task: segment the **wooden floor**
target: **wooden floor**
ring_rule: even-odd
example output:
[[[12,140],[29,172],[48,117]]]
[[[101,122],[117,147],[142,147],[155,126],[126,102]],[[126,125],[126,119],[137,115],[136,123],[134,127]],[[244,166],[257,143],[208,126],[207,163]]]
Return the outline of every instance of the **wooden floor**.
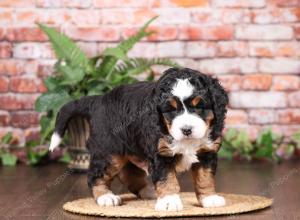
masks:
[[[85,174],[71,174],[64,165],[56,164],[40,167],[29,167],[25,166],[11,167],[0,167],[0,219],[20,219],[24,220],[29,219],[97,219],[95,218],[71,214],[63,211],[62,206],[64,202],[91,195],[87,187]],[[300,219],[300,161],[285,162],[279,165],[265,162],[256,163],[236,162],[220,161],[217,174],[217,187],[219,192],[261,195],[274,198],[274,205],[270,208],[264,210],[236,216],[227,216],[204,218],[201,219],[250,219],[254,218],[255,220],[264,219]],[[187,173],[180,176],[180,179],[182,191],[192,191],[192,185],[190,174]],[[115,191],[119,193],[125,191],[119,183],[114,184]]]

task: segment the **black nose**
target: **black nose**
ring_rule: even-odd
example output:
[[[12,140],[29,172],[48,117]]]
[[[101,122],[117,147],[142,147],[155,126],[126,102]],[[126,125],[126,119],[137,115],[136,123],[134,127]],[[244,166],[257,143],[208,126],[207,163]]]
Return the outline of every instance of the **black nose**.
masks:
[[[192,133],[192,129],[189,127],[185,127],[181,129],[183,134],[186,136],[188,136]]]

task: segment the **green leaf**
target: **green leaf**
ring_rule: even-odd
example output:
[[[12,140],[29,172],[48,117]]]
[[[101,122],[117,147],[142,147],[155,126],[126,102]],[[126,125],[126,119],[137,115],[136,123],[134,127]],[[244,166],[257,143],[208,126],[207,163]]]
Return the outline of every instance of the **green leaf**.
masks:
[[[287,147],[286,152],[285,150],[286,155],[285,156],[289,158],[294,154],[295,149],[293,145],[292,144],[288,144]]]
[[[109,48],[105,49],[105,51],[103,53],[104,56],[110,56],[114,57],[118,59],[124,60],[128,60],[128,58],[126,52],[121,49],[122,48],[116,47],[114,48]]]
[[[159,17],[157,16],[155,16],[143,25],[136,34],[132,36],[126,40],[122,42],[118,45],[118,49],[119,48],[125,52],[123,53],[126,53],[138,42],[143,38],[147,36],[151,35],[155,32],[147,32],[146,30],[151,23],[156,19]]]
[[[110,56],[105,56],[100,65],[96,70],[95,72],[96,76],[105,76],[108,80],[111,73],[114,69],[116,62],[117,64],[118,59],[116,57]]]
[[[1,154],[2,165],[3,164],[5,166],[15,166],[17,162],[17,157],[14,155],[10,153],[5,153]]]
[[[40,145],[39,144],[38,140],[30,140],[26,142],[25,145],[26,148],[32,148],[38,146],[36,145]]]
[[[160,65],[174,67],[179,67],[179,65],[169,59],[163,58],[145,59],[147,58],[132,58],[126,62],[122,62],[117,65],[116,68],[116,74],[113,75],[119,74],[132,77],[145,72],[151,70],[151,67],[155,65]]]
[[[231,160],[232,160],[233,156],[233,152],[228,149],[225,147],[221,147],[219,151],[218,150],[218,154],[221,158],[225,158]]]
[[[126,76],[124,77],[125,76],[119,75],[117,75],[117,74],[113,76],[111,80],[111,84],[115,85],[115,86],[120,84],[124,78],[126,78]]]
[[[243,153],[247,153],[251,151],[253,148],[253,146],[249,139],[248,134],[244,131],[243,131],[239,133],[237,137],[238,142],[240,143],[241,147]]]
[[[273,142],[277,142],[284,139],[284,136],[282,135],[277,134],[273,132],[271,131],[273,130],[269,130],[271,134]]]
[[[62,33],[58,32],[55,28],[47,27],[48,26],[42,24],[38,24],[39,28],[48,36],[50,40],[55,53],[58,59],[62,60],[71,64],[71,66],[79,66],[84,67],[88,64],[88,60],[84,52],[68,37]]]
[[[270,130],[268,129],[266,130],[264,130],[261,132],[259,134],[256,141],[258,143],[256,144],[261,144],[264,140],[266,137],[271,138],[272,140],[272,135]]]
[[[96,74],[97,72],[97,65],[101,60],[101,56],[97,56],[90,58],[87,66],[85,69],[86,74],[89,75],[98,75]]]
[[[92,87],[91,88],[90,90],[89,88],[88,94],[89,96],[94,95],[102,95],[106,89],[107,88],[105,84],[103,84],[99,83],[99,84]]]
[[[292,138],[292,142],[293,140],[296,144],[296,146],[299,150],[300,148],[300,130],[298,131],[292,135],[291,140]]]
[[[59,87],[60,80],[57,79],[57,78],[50,76],[48,77],[44,80],[45,87],[46,86],[48,90],[49,91],[53,91]]]
[[[53,92],[49,92],[42,95],[38,98],[35,104],[35,107],[36,111],[41,112],[45,112],[51,110],[56,110],[58,109],[68,102],[72,101],[72,99],[66,91],[62,90],[61,91]]]
[[[258,148],[256,152],[255,156],[259,158],[267,157],[268,158],[272,158],[273,156],[273,144],[272,135],[270,131],[269,131],[262,133],[259,137],[257,143],[257,148]]]
[[[37,152],[33,150],[31,150],[27,152],[27,160],[30,165],[37,165],[41,160],[42,162],[42,159],[46,157],[48,153],[48,150],[44,150],[38,151]]]
[[[13,137],[12,132],[9,132],[7,133],[3,136],[1,140],[1,144],[5,144],[3,145],[9,144]]]
[[[230,141],[237,136],[237,132],[238,133],[236,129],[231,128],[229,129],[228,130],[225,134],[224,137],[225,140]]]
[[[152,34],[154,33],[152,32],[147,32],[146,30],[150,23],[154,21],[157,17],[154,17],[147,22],[136,34],[121,42],[120,44],[113,48],[108,49],[106,49],[111,51],[113,50],[118,51],[122,51],[122,53],[119,52],[119,55],[126,55],[131,48],[138,42],[143,38]],[[105,74],[106,78],[106,79],[110,79],[112,73],[118,60],[115,56],[109,55],[105,56],[104,57],[104,58],[98,69],[97,74]]]
[[[57,71],[61,73],[63,77],[63,79],[60,83],[60,85],[74,85],[76,84],[84,78],[85,74],[83,69],[79,67],[73,67],[65,65],[57,65]]]
[[[36,156],[33,152],[28,152],[27,155],[27,160],[30,165],[34,165],[38,163],[38,160]]]
[[[41,131],[41,143],[45,143],[43,142],[52,134],[55,127],[56,115],[57,117],[57,112],[56,112],[53,114],[55,115],[50,118],[49,118],[46,116],[42,116],[41,121],[40,119]]]
[[[54,117],[52,116],[53,117],[49,117],[45,115],[43,115],[40,120],[41,132],[43,134],[45,133],[48,128],[49,128],[51,124],[51,119],[52,121]]]
[[[241,132],[237,132],[237,134],[231,139],[226,139],[226,140],[231,142],[233,148],[236,149],[239,153],[243,154],[250,151],[252,149],[252,145],[250,141],[246,132],[244,131],[239,131]],[[234,133],[230,134],[229,133],[229,137],[233,135]]]
[[[59,159],[59,162],[67,163],[68,164],[71,160],[71,158],[70,154],[66,153],[62,154],[64,155]]]

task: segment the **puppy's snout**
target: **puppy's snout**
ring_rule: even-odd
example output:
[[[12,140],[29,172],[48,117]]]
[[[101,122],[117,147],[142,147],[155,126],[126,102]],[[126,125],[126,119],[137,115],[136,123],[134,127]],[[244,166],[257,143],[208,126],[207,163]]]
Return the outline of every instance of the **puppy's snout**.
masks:
[[[182,132],[185,136],[188,136],[192,134],[192,127],[188,126],[184,126],[186,127],[181,128]]]

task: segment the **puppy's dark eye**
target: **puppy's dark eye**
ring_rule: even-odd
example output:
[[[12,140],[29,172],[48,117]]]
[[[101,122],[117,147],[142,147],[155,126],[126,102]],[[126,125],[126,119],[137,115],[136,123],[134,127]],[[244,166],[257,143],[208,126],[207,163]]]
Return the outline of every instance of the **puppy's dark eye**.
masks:
[[[168,102],[167,102],[161,106],[161,110],[164,114],[165,113],[176,111],[176,108]]]
[[[202,109],[206,108],[206,104],[205,100],[203,100],[201,96],[196,96],[192,98],[193,99],[188,100],[186,104],[189,108],[196,109]]]
[[[196,114],[201,116],[205,116],[207,110],[203,108],[195,108],[194,110]]]
[[[168,99],[162,106],[161,109],[163,113],[173,112],[178,110],[180,108],[180,104],[178,100],[177,99],[173,97],[173,98]]]
[[[166,106],[162,108],[162,112],[165,113],[177,111],[175,110],[177,109],[171,106]]]

